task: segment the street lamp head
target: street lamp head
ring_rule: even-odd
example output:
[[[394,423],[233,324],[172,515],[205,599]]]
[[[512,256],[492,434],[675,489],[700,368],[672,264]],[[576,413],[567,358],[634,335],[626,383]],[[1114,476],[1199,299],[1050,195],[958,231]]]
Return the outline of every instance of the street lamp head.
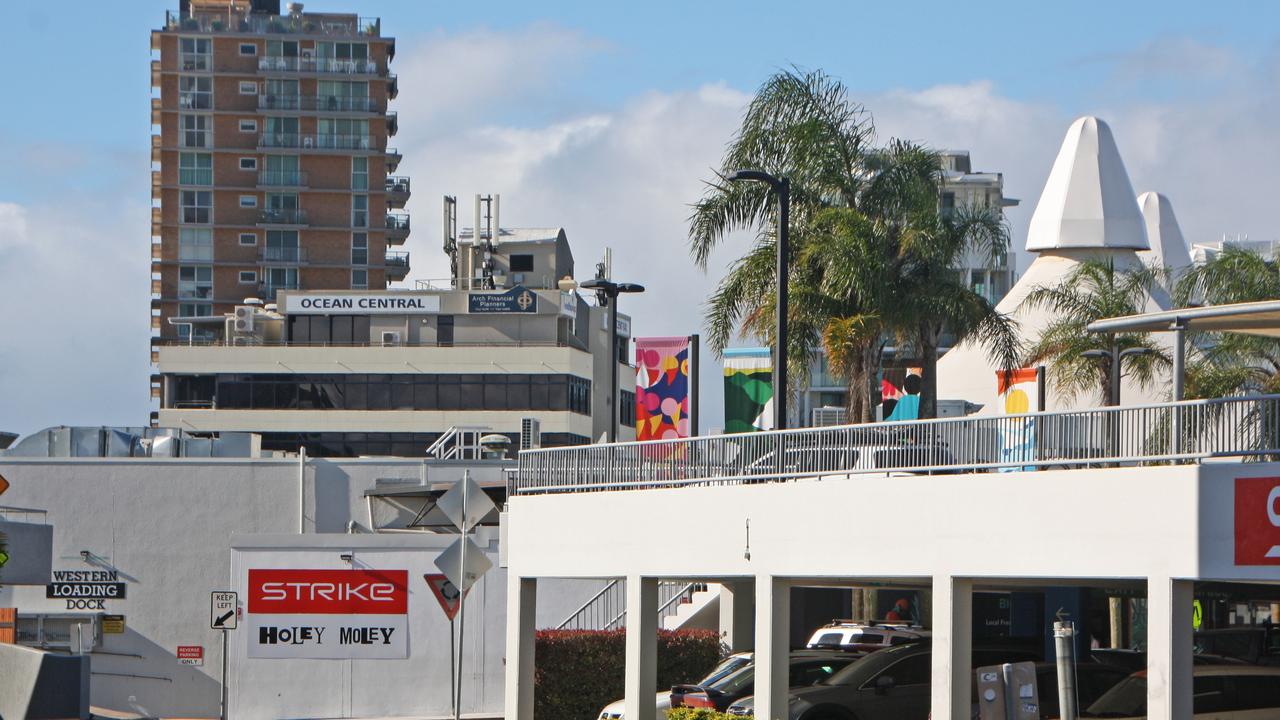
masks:
[[[1135,347],[1122,350],[1120,354],[1121,357],[1148,355],[1154,354],[1154,349],[1147,347]]]
[[[616,293],[643,293],[645,290],[644,286],[633,283],[619,283],[616,287]]]
[[[761,170],[747,169],[741,169],[732,172],[725,176],[727,180],[735,182],[740,181],[762,181],[776,187],[781,181],[774,176]]]
[[[1092,350],[1087,350],[1080,353],[1081,357],[1093,359],[1110,358],[1111,356],[1111,352],[1106,350],[1098,349],[1090,349]]]

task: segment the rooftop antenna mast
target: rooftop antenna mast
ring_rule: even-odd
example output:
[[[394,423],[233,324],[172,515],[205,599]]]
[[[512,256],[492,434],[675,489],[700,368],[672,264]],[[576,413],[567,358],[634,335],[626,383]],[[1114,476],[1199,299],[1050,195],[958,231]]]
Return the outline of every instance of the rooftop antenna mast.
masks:
[[[458,276],[457,235],[457,222],[456,197],[446,195],[443,199],[443,251],[450,257],[451,275],[456,284]]]
[[[498,194],[488,195],[476,194],[475,199],[474,214],[475,218],[473,239],[475,248],[483,248],[483,258],[480,277],[482,287],[491,289],[495,288],[493,254],[499,241],[500,228],[498,224],[499,198]]]

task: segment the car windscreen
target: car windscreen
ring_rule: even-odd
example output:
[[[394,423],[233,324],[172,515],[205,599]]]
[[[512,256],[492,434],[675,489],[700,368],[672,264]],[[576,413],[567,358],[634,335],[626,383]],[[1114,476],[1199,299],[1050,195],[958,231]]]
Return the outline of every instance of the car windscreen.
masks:
[[[731,656],[725,660],[697,683],[699,685],[705,687],[715,684],[733,673],[750,664],[751,660],[747,657],[739,656]]]
[[[724,677],[715,683],[705,687],[729,695],[741,695],[752,686],[754,678],[754,666],[748,665]]]

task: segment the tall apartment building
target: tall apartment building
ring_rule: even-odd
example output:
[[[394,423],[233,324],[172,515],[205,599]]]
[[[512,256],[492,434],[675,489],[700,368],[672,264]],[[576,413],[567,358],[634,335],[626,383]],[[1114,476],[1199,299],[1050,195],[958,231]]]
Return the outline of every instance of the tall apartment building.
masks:
[[[395,52],[395,40],[382,34],[380,20],[351,14],[303,12],[301,3],[290,3],[282,16],[279,0],[181,0],[178,13],[168,12],[163,27],[152,32],[152,86],[159,91],[152,98],[152,309],[153,362],[157,346],[203,332],[201,324],[170,324],[170,318],[219,316],[251,296],[272,304],[278,290],[378,290],[408,275],[409,254],[395,249],[407,240],[409,215],[390,211],[404,208],[411,187],[408,178],[393,176],[402,157],[386,143],[397,131],[397,116],[387,106],[397,95],[397,77],[388,69]]]

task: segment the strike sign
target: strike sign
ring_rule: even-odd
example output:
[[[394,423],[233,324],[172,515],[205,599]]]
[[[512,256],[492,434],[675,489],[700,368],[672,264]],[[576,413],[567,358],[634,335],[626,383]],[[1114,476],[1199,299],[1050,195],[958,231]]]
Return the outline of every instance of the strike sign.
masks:
[[[1256,478],[1236,478],[1235,485],[1234,532],[1236,565],[1280,565],[1280,477],[1260,477]]]

